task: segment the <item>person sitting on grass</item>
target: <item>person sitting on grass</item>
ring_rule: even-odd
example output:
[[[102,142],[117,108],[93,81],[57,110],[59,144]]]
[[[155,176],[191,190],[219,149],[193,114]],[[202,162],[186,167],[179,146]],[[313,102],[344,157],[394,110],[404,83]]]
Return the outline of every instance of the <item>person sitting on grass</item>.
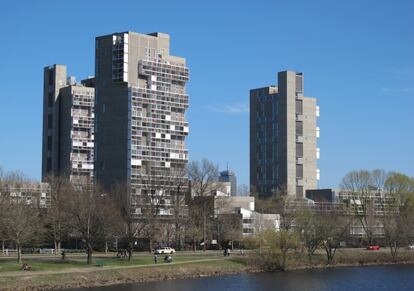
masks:
[[[25,263],[24,265],[23,263],[21,270],[26,271],[30,271],[31,270],[31,266]]]
[[[172,261],[172,256],[170,255],[166,255],[164,259],[164,262],[167,263],[171,263]]]

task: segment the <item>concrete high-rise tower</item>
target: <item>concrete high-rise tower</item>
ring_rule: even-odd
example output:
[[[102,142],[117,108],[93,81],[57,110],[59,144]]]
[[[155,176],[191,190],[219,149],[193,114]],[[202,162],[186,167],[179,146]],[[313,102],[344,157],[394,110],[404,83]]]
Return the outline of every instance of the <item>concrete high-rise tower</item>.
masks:
[[[317,160],[319,156],[319,150],[317,146],[317,139],[319,135],[319,127],[317,127],[317,118],[319,114],[319,108],[316,104],[316,98],[304,97],[303,74],[291,71],[278,72],[278,85],[250,90],[250,183],[260,196],[264,197],[273,195],[277,188],[286,187],[290,195],[299,198],[304,197],[306,189],[316,189],[319,178],[319,171],[317,167]]]
[[[189,74],[185,59],[170,55],[170,36],[162,33],[141,34],[133,32],[123,32],[102,36],[96,38],[96,157],[95,168],[97,181],[107,189],[116,183],[126,183],[129,187],[127,201],[132,212],[139,216],[141,212],[142,198],[154,192],[164,200],[163,204],[160,208],[160,214],[170,215],[168,193],[169,189],[163,189],[164,180],[183,171],[188,161],[188,152],[184,145],[189,129],[185,114],[188,104],[188,96],[185,89]]]
[[[67,78],[66,66],[62,65],[52,65],[44,68],[43,125],[42,162],[42,181],[49,175],[60,176],[68,178],[71,182],[83,184],[93,182],[94,150],[94,101],[95,97],[93,85],[91,85],[91,79],[85,80],[80,84],[76,83],[75,78],[71,77]]]

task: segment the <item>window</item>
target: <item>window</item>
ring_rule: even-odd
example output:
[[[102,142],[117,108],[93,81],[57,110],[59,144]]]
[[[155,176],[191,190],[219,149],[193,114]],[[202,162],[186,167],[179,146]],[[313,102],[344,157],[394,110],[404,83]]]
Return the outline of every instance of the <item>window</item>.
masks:
[[[52,70],[49,70],[49,75],[48,73],[49,77],[48,75],[49,79],[49,85],[53,85],[54,83],[54,69],[50,69]]]
[[[301,121],[296,121],[296,135],[298,135],[302,136],[303,134],[303,122]]]
[[[303,157],[303,144],[301,143],[296,143],[296,156],[299,157]]]
[[[49,172],[52,170],[51,158],[48,158],[47,161],[47,167],[46,171]]]
[[[303,93],[303,76],[300,72],[299,74],[296,74],[296,93]]]
[[[47,141],[47,149],[50,150],[52,149],[52,136],[48,136]]]
[[[50,107],[53,103],[53,93],[49,93],[48,96],[48,104]]]
[[[53,116],[54,115],[50,114],[48,116],[48,128],[51,129],[53,128]]]
[[[296,111],[295,109],[296,114],[303,114],[303,101],[301,100],[296,100]]]
[[[296,166],[296,177],[299,178],[303,178],[303,166],[304,165],[298,164]]]

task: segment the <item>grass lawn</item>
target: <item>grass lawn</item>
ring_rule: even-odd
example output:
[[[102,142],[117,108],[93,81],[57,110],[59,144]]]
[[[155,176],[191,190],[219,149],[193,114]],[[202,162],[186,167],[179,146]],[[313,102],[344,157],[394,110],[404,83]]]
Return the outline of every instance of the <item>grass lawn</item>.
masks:
[[[130,266],[149,265],[154,264],[154,259],[152,254],[146,253],[140,253],[133,256],[131,260],[117,258],[114,256],[99,256],[99,253],[93,257],[93,265],[86,265],[86,256],[75,256],[67,255],[67,259],[63,261],[58,257],[38,257],[34,258],[32,257],[25,259],[23,255],[23,263],[29,264],[32,268],[32,271],[40,271],[59,270],[73,268],[98,268],[95,266]],[[200,253],[192,254],[173,254],[173,262],[182,262],[205,259],[210,259],[219,256],[214,256],[210,254],[206,255]],[[21,265],[17,263],[15,258],[0,258],[0,274],[6,272],[20,271]],[[158,264],[161,265],[163,264],[164,255],[158,255]]]

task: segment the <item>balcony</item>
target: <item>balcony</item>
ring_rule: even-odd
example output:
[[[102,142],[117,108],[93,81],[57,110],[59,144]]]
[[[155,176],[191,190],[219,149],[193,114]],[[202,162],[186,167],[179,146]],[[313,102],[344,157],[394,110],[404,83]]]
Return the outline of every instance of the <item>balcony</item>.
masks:
[[[301,157],[296,157],[296,164],[303,164],[303,158]]]
[[[296,121],[303,121],[304,120],[303,115],[304,114],[296,114]]]
[[[304,139],[302,135],[296,135],[296,142],[303,143]]]
[[[303,186],[304,182],[303,184],[303,178],[296,178],[296,186]]]

